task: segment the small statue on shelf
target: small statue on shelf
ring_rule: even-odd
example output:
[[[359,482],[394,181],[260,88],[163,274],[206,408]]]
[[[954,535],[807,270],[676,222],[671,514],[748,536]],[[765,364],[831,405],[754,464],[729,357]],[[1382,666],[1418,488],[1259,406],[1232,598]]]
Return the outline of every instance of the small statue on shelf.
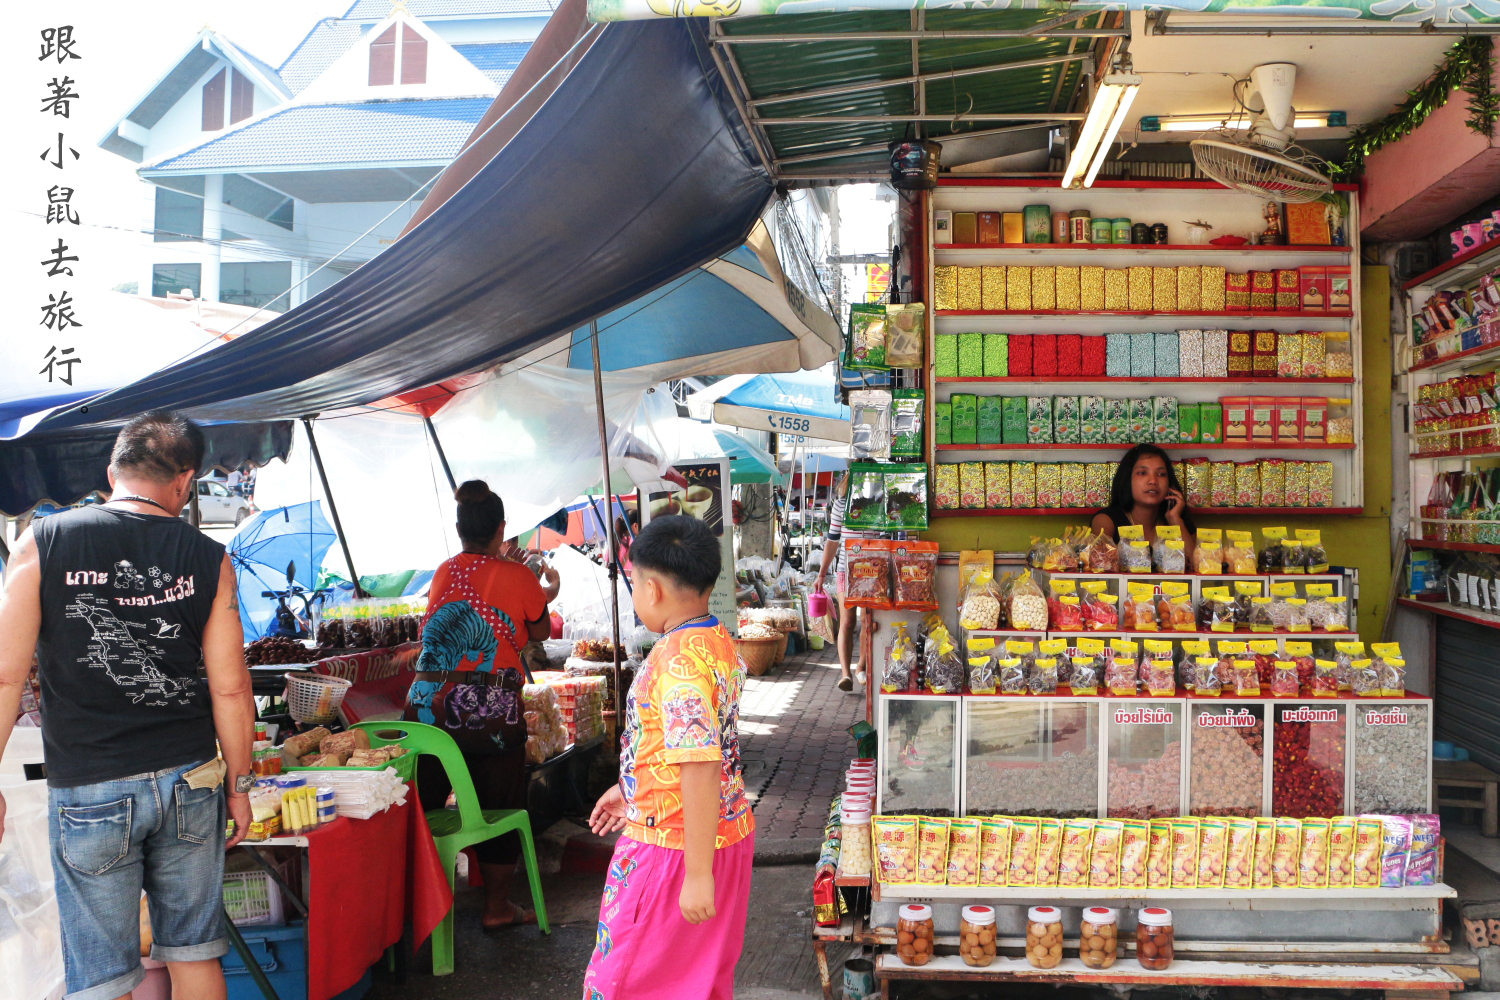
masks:
[[[1262,214],[1266,221],[1266,226],[1261,235],[1260,243],[1264,245],[1280,245],[1285,242],[1282,227],[1282,216],[1281,209],[1278,203],[1274,201],[1266,201]]]

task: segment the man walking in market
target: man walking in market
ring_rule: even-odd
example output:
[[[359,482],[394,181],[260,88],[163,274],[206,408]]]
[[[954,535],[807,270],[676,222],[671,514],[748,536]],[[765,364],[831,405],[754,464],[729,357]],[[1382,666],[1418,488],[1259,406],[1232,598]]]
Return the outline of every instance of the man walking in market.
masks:
[[[174,412],[151,411],[133,419],[118,433],[107,472],[112,499],[35,521],[16,546],[0,601],[0,753],[11,735],[23,685],[36,657],[41,688],[41,713],[49,795],[49,842],[62,932],[67,1000],[117,1000],[141,983],[139,906],[143,888],[149,904],[153,958],[168,963],[174,996],[216,1000],[226,997],[219,957],[227,952],[222,903],[226,811],[234,822],[229,847],[243,839],[249,827],[250,750],[254,713],[231,563],[220,545],[178,517],[191,495],[206,448],[200,428]]]

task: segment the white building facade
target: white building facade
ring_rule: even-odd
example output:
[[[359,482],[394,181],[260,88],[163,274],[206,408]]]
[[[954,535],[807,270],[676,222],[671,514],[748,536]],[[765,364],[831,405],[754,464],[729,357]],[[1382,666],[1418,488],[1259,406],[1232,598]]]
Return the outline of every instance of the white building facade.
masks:
[[[153,236],[138,277],[141,295],[190,294],[203,299],[284,311],[336,282],[396,239],[436,177],[462,147],[545,23],[553,5],[542,0],[374,0],[356,0],[343,17],[320,20],[280,67],[272,68],[209,27],[122,116],[98,145],[138,164],[137,173],[152,189],[151,212],[143,227]]]

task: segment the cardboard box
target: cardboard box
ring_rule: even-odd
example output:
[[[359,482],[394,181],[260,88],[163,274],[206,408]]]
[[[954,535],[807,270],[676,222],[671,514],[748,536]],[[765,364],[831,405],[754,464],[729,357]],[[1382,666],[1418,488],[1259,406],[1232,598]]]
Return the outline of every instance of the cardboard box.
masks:
[[[1152,435],[1151,440],[1158,444],[1176,444],[1179,430],[1179,412],[1177,399],[1173,396],[1153,396],[1152,401]]]
[[[1326,266],[1307,266],[1298,268],[1300,308],[1302,312],[1320,312],[1327,310],[1328,296],[1328,275]]]
[[[1250,398],[1249,419],[1249,428],[1250,444],[1266,444],[1275,442],[1275,420],[1277,397],[1254,396]]]
[[[951,402],[938,402],[934,404],[935,436],[935,444],[952,444],[952,411]]]
[[[1326,442],[1327,397],[1302,397],[1300,401],[1301,415],[1301,440],[1308,442]]]
[[[1003,444],[1024,444],[1028,442],[1026,397],[1018,396],[1008,396],[1002,398],[1002,424]]]
[[[977,228],[978,242],[982,244],[999,244],[1001,240],[1001,232],[1000,215],[996,212],[978,212],[977,217]]]
[[[1250,439],[1250,419],[1251,397],[1221,397],[1220,402],[1222,410],[1222,443],[1248,443]]]
[[[1130,413],[1128,423],[1129,439],[1133,442],[1143,442],[1154,441],[1154,411],[1152,398],[1146,397],[1130,399]]]
[[[1327,267],[1328,283],[1328,310],[1333,311],[1352,311],[1352,286],[1350,269],[1348,265]]]
[[[1302,441],[1302,406],[1300,397],[1277,397],[1274,406],[1275,443],[1293,443]]]

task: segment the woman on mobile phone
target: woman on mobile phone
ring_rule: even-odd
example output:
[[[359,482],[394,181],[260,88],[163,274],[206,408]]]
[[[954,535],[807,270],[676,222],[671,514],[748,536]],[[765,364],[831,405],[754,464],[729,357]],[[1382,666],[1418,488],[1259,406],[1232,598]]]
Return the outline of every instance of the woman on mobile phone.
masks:
[[[1161,448],[1151,444],[1139,444],[1128,451],[1121,460],[1113,479],[1109,506],[1094,514],[1090,527],[1117,541],[1119,528],[1126,525],[1141,525],[1146,541],[1156,541],[1156,527],[1166,524],[1178,526],[1181,530],[1188,565],[1193,566],[1196,527],[1169,457]]]

